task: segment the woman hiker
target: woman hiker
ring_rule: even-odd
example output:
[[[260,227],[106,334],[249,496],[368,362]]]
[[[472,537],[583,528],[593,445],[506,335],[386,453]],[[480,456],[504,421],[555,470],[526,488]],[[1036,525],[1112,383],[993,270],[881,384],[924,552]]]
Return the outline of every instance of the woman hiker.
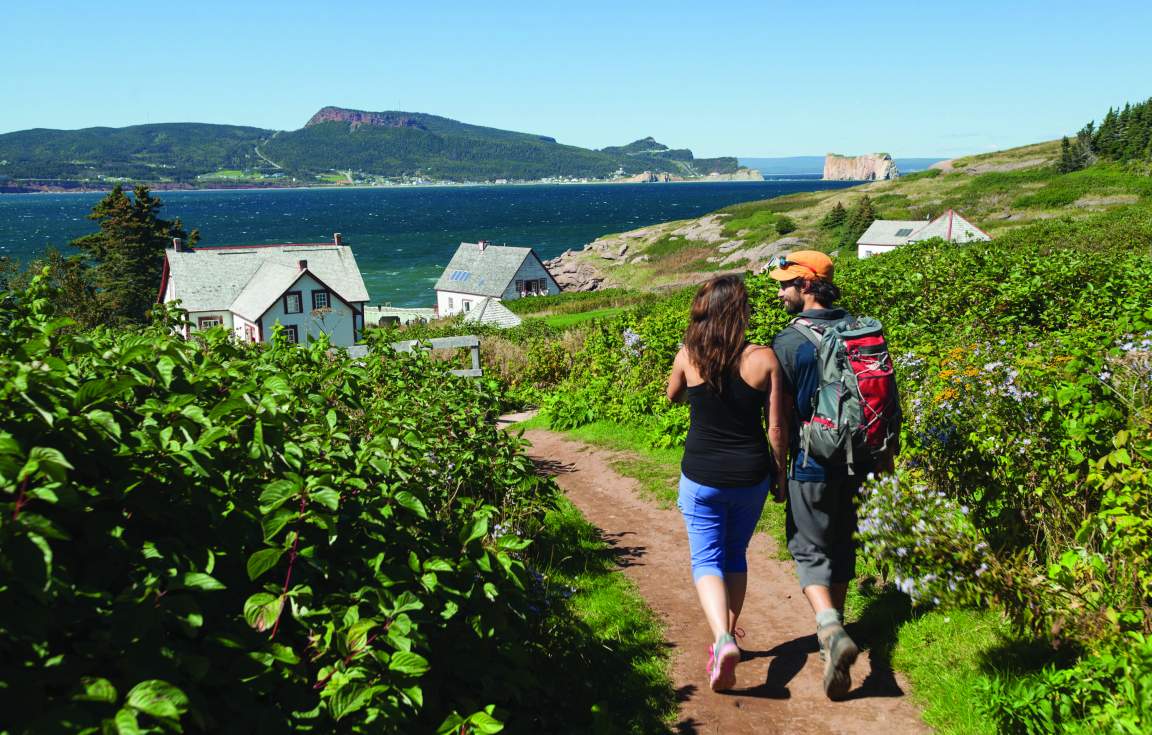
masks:
[[[690,425],[682,461],[678,503],[688,530],[693,578],[703,611],[714,637],[706,667],[712,691],[729,690],[735,685],[735,668],[741,655],[733,636],[745,596],[747,580],[746,550],[770,489],[776,502],[785,500],[788,401],[778,360],[770,347],[750,344],[745,339],[750,313],[748,294],[740,277],[724,276],[711,279],[700,287],[692,303],[690,324],[674,361],[666,392],[670,401],[687,401],[690,408]]]

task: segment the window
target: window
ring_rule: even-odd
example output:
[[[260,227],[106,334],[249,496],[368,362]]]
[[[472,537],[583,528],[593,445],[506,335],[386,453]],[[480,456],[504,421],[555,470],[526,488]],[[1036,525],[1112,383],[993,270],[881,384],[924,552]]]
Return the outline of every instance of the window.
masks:
[[[466,280],[470,277],[470,273],[466,271],[457,270],[450,273],[450,281],[461,281]]]
[[[295,325],[289,325],[284,327],[284,333],[289,343],[296,344],[299,342],[298,327]]]
[[[463,309],[465,312],[469,312],[471,307],[471,302],[467,300],[462,300],[462,305]]]
[[[906,237],[913,232],[913,228],[902,228],[897,230],[895,234],[896,237]]]
[[[247,323],[244,327],[244,332],[245,340],[249,342],[256,342],[256,331],[254,326]]]
[[[328,292],[324,290],[313,290],[311,294],[312,300],[312,310],[327,308],[330,308],[330,297]]]
[[[302,313],[302,295],[300,291],[290,291],[285,293],[284,298],[284,310],[286,314]]]
[[[447,304],[448,310],[452,310],[454,307],[454,303],[453,296],[452,298],[451,296],[447,298]]]
[[[223,321],[222,317],[216,316],[209,317],[198,317],[198,329],[207,329],[222,325]]]
[[[539,295],[547,293],[546,279],[532,279],[528,280],[516,280],[516,291],[522,296]]]

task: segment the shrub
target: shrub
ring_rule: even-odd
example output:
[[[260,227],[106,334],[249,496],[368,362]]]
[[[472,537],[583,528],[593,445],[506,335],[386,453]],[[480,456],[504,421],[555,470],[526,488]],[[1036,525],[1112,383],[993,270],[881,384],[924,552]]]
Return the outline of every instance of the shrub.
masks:
[[[554,491],[519,451],[521,442],[493,427],[499,401],[484,382],[454,379],[427,359],[376,352],[358,363],[330,353],[323,339],[304,349],[278,341],[270,349],[234,344],[222,328],[190,342],[171,336],[172,318],[142,331],[65,331],[66,321],[51,318],[51,295],[39,277],[26,292],[5,294],[0,311],[0,578],[0,706],[8,726],[20,731],[139,729],[254,732],[299,730],[397,732],[497,728],[493,705],[512,706],[527,721],[535,707],[549,708],[546,679],[521,675],[534,650],[547,651],[531,608],[542,603],[521,557]]]
[[[983,707],[1001,732],[1047,735],[1051,733],[1121,733],[1132,735],[1148,732],[1152,724],[1152,637],[1135,633],[1125,636],[1104,650],[1088,655],[1066,668],[1051,665],[1032,675],[1011,682],[998,677],[986,681],[982,695]]]

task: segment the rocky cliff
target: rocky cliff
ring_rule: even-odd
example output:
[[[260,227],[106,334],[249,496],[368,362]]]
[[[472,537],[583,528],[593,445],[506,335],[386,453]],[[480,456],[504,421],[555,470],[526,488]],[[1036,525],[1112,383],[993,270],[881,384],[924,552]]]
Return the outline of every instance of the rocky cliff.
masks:
[[[313,115],[306,124],[306,128],[325,122],[333,121],[350,123],[353,129],[363,125],[378,127],[409,127],[421,129],[426,129],[426,125],[417,116],[404,113],[388,112],[370,112],[329,106],[323,108]]]
[[[872,180],[893,179],[898,177],[899,173],[890,155],[885,153],[876,153],[852,157],[829,153],[825,158],[823,173],[823,180]]]

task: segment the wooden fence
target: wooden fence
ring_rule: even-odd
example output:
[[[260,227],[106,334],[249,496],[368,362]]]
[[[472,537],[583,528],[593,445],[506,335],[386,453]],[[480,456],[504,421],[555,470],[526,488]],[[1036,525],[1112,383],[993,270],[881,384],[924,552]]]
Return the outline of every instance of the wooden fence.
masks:
[[[409,352],[417,348],[432,349],[459,349],[466,348],[470,350],[471,362],[471,369],[454,369],[450,371],[455,375],[465,377],[482,377],[482,370],[480,364],[480,341],[478,336],[472,335],[413,340],[392,343],[391,347],[398,352]]]

